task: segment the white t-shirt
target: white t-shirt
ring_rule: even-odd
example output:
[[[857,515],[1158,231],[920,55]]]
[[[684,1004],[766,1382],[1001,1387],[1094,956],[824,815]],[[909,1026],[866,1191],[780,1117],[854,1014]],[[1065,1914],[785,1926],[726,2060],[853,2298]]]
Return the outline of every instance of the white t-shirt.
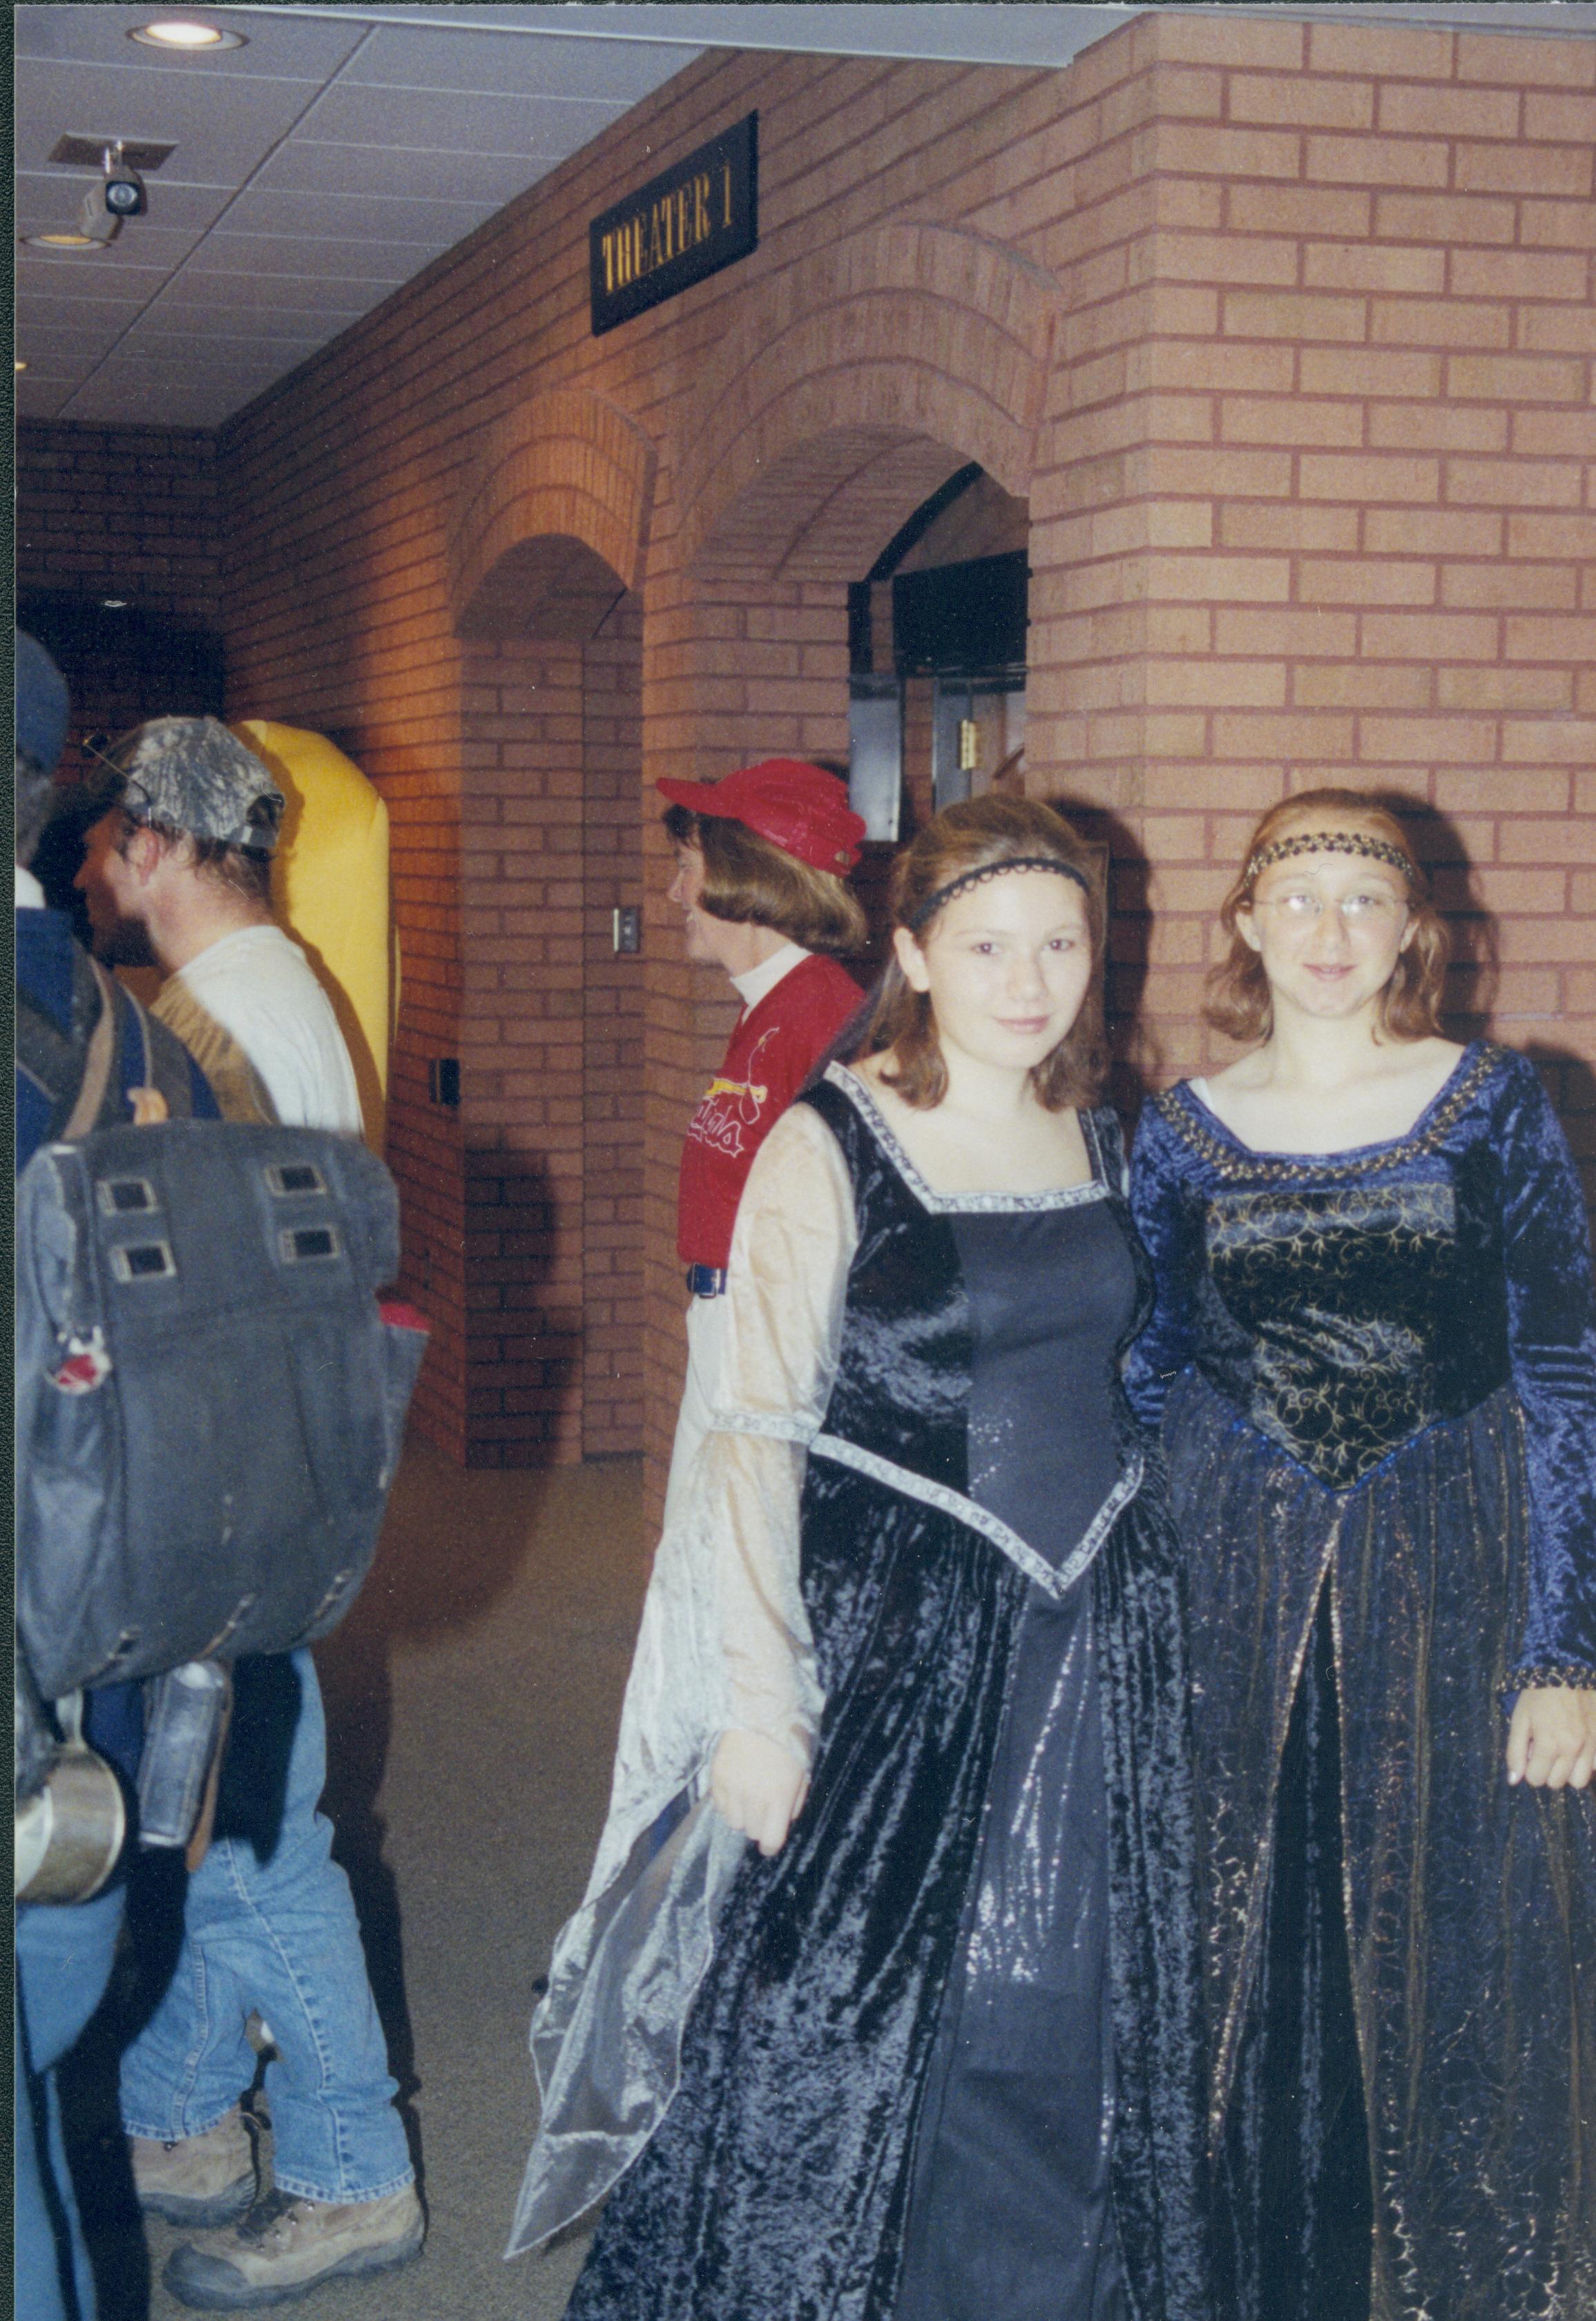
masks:
[[[282,1123],[360,1134],[363,1124],[354,1069],[330,1001],[300,948],[273,924],[244,927],[217,941],[180,969],[174,978],[245,1052],[263,1082]]]

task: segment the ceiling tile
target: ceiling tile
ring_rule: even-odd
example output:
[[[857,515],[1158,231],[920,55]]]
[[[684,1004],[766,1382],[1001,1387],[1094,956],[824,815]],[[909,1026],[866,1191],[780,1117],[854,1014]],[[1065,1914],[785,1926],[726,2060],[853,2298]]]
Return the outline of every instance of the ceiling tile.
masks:
[[[695,59],[695,50],[629,41],[575,41],[479,31],[463,37],[458,30],[426,30],[410,25],[389,25],[377,31],[342,75],[342,85],[599,99],[626,107],[650,94]]]
[[[250,271],[296,279],[312,265],[318,278],[327,282],[358,280],[396,287],[407,279],[435,255],[434,249],[409,242],[379,243],[363,239],[322,239],[311,243],[302,237],[235,234],[221,229],[207,236],[184,271],[191,276]]]
[[[394,149],[460,150],[564,158],[628,109],[624,104],[502,95],[489,96],[412,91],[398,104],[390,91],[349,86],[341,82],[328,89],[306,118],[306,130],[316,138]]]
[[[48,299],[30,296],[17,301],[14,329],[19,339],[36,331],[53,334],[64,331],[101,329],[108,332],[124,328],[137,320],[143,308],[143,302],[122,303]]]
[[[490,202],[381,196],[369,194],[300,193],[254,187],[239,196],[227,214],[226,232],[306,236],[313,240],[368,237],[378,242],[411,242],[433,248],[447,247],[465,237],[503,205]]]
[[[98,379],[59,402],[54,415],[66,422],[92,424],[138,424],[175,428],[214,429],[261,390],[258,387],[241,395],[229,384],[159,388],[116,379]]]
[[[306,355],[326,342],[327,316],[301,311],[282,314],[245,308],[207,308],[201,321],[193,312],[164,301],[140,319],[129,332],[129,342],[140,345],[182,341],[192,352],[233,342],[266,347],[295,347]]]
[[[306,272],[297,278],[260,274],[252,270],[202,275],[190,267],[162,288],[157,306],[163,313],[172,306],[212,311],[250,310],[297,311],[326,316],[329,335],[388,294],[388,286],[371,287],[346,280],[323,281]]]
[[[17,376],[15,382],[15,408],[19,420],[52,421],[62,415],[62,406],[71,389],[71,381],[24,375]]]
[[[236,24],[248,41],[244,48],[178,57],[133,42],[127,35],[159,12],[154,6],[26,5],[13,12],[16,56],[79,60],[137,71],[205,77],[285,77],[320,82],[359,46],[368,28],[363,23],[300,16],[280,9],[249,13],[252,21]]]
[[[139,316],[121,311],[77,307],[69,314],[33,315],[19,318],[16,330],[17,353],[31,360],[48,350],[60,351],[70,346],[105,351],[139,321]]]
[[[145,267],[120,255],[117,246],[92,253],[66,252],[58,255],[27,245],[19,245],[15,250],[17,292],[32,289],[58,297],[123,300],[153,296],[168,278],[168,270],[158,266]]]
[[[485,203],[497,209],[516,196],[553,165],[549,159],[458,150],[431,153],[378,146],[324,141],[309,131],[299,131],[269,157],[255,178],[251,189],[357,195],[365,194],[421,199],[460,199]]]
[[[176,73],[141,74],[103,66],[17,59],[16,161],[23,168],[40,168],[62,132],[170,141],[177,149],[160,174],[194,183],[238,186],[269,149],[290,129],[316,94],[317,82],[242,77],[201,81]]]

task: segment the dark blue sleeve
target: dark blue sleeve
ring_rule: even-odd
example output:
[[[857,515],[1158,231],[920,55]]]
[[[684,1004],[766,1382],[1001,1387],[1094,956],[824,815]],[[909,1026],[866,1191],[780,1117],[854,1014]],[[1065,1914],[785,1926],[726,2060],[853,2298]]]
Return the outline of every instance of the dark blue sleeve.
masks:
[[[1503,1187],[1505,1262],[1511,1370],[1524,1420],[1532,1510],[1529,1600],[1525,1633],[1512,1682],[1573,1680],[1596,1686],[1596,1288],[1581,1186],[1564,1136],[1532,1066],[1520,1058],[1509,1072],[1493,1131]]]
[[[1134,1221],[1153,1267],[1156,1301],[1147,1324],[1131,1349],[1126,1361],[1126,1388],[1139,1418],[1152,1430],[1159,1427],[1169,1387],[1195,1357],[1195,1309],[1201,1252],[1199,1238],[1201,1209],[1186,1183],[1190,1159],[1181,1139],[1150,1104],[1143,1111],[1133,1148],[1130,1201]]]

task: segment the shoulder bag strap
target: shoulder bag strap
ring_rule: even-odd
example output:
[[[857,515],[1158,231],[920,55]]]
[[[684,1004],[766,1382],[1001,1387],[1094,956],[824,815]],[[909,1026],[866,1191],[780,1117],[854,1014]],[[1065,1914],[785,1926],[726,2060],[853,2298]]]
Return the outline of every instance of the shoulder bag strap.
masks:
[[[116,988],[97,961],[90,961],[101,1000],[100,1011],[88,1041],[82,1081],[76,1100],[59,1133],[59,1141],[78,1141],[95,1125],[106,1093],[115,1051],[117,1025]]]

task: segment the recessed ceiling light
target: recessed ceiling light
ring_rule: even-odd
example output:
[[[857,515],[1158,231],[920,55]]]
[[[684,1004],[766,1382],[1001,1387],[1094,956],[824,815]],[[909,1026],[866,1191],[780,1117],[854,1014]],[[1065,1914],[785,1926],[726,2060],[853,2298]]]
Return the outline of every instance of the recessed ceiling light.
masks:
[[[96,238],[77,232],[62,231],[39,232],[22,237],[31,246],[74,251],[104,248],[105,244]]]
[[[128,609],[129,600],[109,597],[101,600],[102,607],[105,609]]]
[[[139,43],[182,52],[213,51],[221,49],[235,49],[246,44],[245,36],[190,20],[160,19],[131,30],[129,37]]]
[[[14,359],[14,367],[15,374],[25,371],[28,366],[24,359]]]

